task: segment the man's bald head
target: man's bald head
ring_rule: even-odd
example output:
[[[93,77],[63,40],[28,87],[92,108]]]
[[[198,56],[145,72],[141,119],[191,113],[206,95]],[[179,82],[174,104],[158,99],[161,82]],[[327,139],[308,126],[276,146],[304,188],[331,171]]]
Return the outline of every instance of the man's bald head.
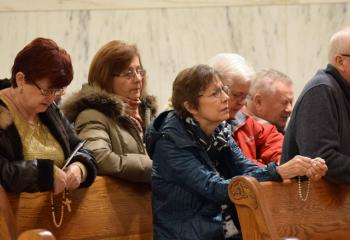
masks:
[[[335,66],[336,66],[336,57],[342,54],[350,54],[350,27],[347,27],[335,33],[331,38],[329,44],[329,56],[328,54],[329,59],[329,63]]]

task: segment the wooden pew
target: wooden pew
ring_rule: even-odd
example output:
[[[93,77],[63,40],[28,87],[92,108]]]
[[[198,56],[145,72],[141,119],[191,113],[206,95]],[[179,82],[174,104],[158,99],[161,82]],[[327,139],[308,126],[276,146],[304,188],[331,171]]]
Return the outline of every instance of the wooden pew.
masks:
[[[62,225],[58,228],[54,226],[51,214],[51,210],[50,193],[31,193],[9,194],[9,198],[15,217],[17,225],[20,230],[31,228],[44,228],[50,230],[58,240],[91,239],[141,240],[151,240],[153,237],[150,184],[136,183],[132,183],[109,177],[97,177],[93,185],[86,189],[79,189],[73,192],[68,195],[72,202],[71,207],[72,211],[69,214],[66,207],[64,213],[64,217]],[[61,195],[54,197],[54,201],[58,203],[55,207],[57,209],[56,214],[56,219],[59,220],[60,214]]]
[[[18,237],[18,233],[14,216],[10,205],[8,199],[7,195],[3,188],[0,185],[0,240],[14,240],[18,238],[18,240],[37,240],[41,239],[54,240],[54,236],[49,232],[45,230],[40,229],[32,230],[27,230],[22,232],[19,237]]]
[[[286,239],[289,237],[294,237],[301,240],[321,239],[335,239],[337,240],[350,239],[350,188],[345,186],[339,185],[323,180],[316,182],[311,182],[309,196],[306,201],[302,201],[299,195],[297,180],[289,180],[282,183],[272,182],[257,182],[254,178],[245,176],[240,176],[233,179],[229,186],[229,195],[231,200],[236,205],[242,230],[244,240],[265,240],[270,239],[275,240]],[[307,182],[301,182],[303,197],[307,188]]]

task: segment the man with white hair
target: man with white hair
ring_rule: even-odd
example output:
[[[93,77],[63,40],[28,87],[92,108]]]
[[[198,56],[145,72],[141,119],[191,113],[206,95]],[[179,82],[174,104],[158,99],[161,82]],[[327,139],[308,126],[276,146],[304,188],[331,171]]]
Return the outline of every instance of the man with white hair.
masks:
[[[245,104],[251,84],[251,81],[255,73],[253,69],[242,56],[232,53],[219,53],[209,60],[209,65],[219,72],[224,85],[228,86],[230,90],[229,99],[229,118],[226,122],[232,127],[233,137],[245,156],[255,163],[261,166],[265,166],[273,162],[279,163],[282,151],[283,135],[279,133],[273,125],[258,123],[253,117],[248,115],[241,111]],[[238,218],[234,209],[229,214],[230,209],[225,209],[225,237],[232,236],[228,239],[241,239],[240,233],[233,235],[235,231],[231,224],[230,217],[231,215],[235,226],[240,230]]]
[[[249,159],[261,166],[265,166],[271,162],[279,163],[281,157],[282,151],[283,135],[279,133],[273,125],[269,124],[262,124],[257,122],[253,117],[248,115],[241,111],[245,104],[251,84],[251,81],[254,76],[255,72],[243,57],[237,54],[229,53],[220,53],[209,60],[209,64],[217,71],[220,73],[223,83],[230,88],[229,111],[230,119],[227,120],[233,128],[233,137],[244,154]]]
[[[249,95],[247,102],[246,111],[253,116],[260,122],[265,122],[275,125],[279,132],[284,133],[287,122],[292,111],[293,93],[293,82],[288,76],[281,72],[274,69],[263,69],[257,73],[253,80]]]
[[[294,108],[286,134],[283,147],[282,162],[285,162],[297,155],[303,155],[312,158],[316,156],[324,158],[329,169],[324,178],[334,182],[344,184],[350,185],[350,149],[349,145],[350,139],[350,28],[346,28],[332,35],[330,42],[329,55],[329,63],[325,69],[319,70],[313,78],[307,83],[299,97]]]

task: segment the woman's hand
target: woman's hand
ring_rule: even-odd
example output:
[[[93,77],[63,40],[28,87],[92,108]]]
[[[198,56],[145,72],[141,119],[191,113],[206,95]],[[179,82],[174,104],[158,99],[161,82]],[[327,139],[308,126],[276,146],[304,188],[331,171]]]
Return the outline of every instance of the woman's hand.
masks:
[[[322,178],[326,173],[328,169],[327,165],[326,164],[324,159],[320,158],[314,158],[312,162],[312,167],[308,169],[307,173],[306,171],[306,176],[308,176],[311,180],[316,181]]]
[[[55,167],[54,172],[54,194],[56,195],[64,191],[66,187],[67,177],[66,173],[57,167]]]
[[[80,167],[74,164],[70,164],[65,170],[67,177],[66,189],[70,191],[71,191],[78,188],[81,182],[82,178],[82,173]]]
[[[298,155],[297,155],[289,161],[277,167],[277,171],[282,178],[283,179],[288,179],[292,178],[296,176],[302,176],[307,175],[308,169],[312,168],[312,164],[313,160],[310,158]]]
[[[289,161],[284,164],[277,167],[278,172],[282,178],[283,179],[289,179],[298,176],[305,176],[305,175],[311,179],[311,180],[316,181],[322,178],[325,174],[328,169],[324,160],[320,158],[311,159],[311,158],[306,157],[298,155],[297,155]]]

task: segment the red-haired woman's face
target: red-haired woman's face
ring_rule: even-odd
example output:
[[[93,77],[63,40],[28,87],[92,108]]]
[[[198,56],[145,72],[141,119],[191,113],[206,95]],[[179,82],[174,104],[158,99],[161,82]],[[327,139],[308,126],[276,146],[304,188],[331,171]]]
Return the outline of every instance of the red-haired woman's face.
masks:
[[[19,95],[23,104],[27,111],[30,111],[36,113],[45,112],[48,108],[54,101],[54,100],[58,98],[64,94],[64,89],[55,89],[49,88],[50,82],[48,78],[44,78],[38,80],[34,82],[23,81],[18,84],[18,88],[20,88],[20,93]]]
[[[131,62],[127,70],[126,70],[113,78],[113,83],[112,87],[113,93],[114,93],[120,96],[132,99],[137,99],[141,96],[142,86],[144,74],[145,73],[140,64],[139,58],[136,55]]]

